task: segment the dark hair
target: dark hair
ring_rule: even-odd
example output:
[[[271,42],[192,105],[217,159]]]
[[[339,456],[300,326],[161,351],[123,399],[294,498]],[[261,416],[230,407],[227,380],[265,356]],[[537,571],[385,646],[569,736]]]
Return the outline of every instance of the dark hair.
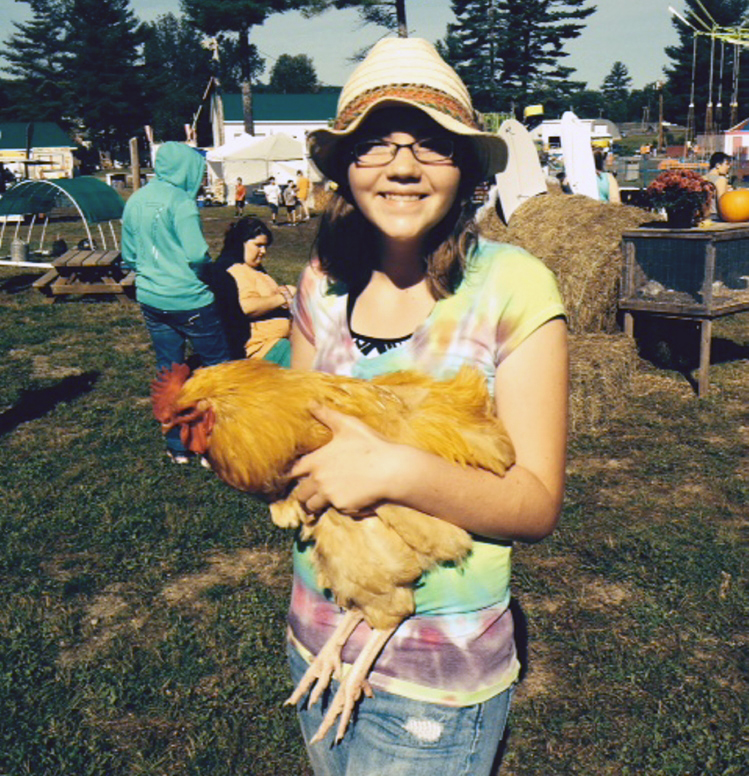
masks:
[[[222,258],[231,259],[234,263],[243,261],[244,253],[244,243],[262,235],[266,235],[268,247],[273,243],[273,234],[267,225],[259,219],[251,217],[242,217],[227,228],[221,253]]]
[[[594,162],[596,170],[600,172],[604,172],[604,164],[606,156],[604,152],[599,149],[595,149],[593,153]]]
[[[377,230],[358,210],[347,184],[341,185],[331,199],[322,215],[313,250],[319,261],[321,269],[334,280],[344,282],[355,294],[364,289],[378,263],[377,248],[379,241]],[[451,208],[443,219],[428,236],[425,248],[425,268],[429,289],[436,300],[453,294],[463,277],[466,260],[478,237],[478,229],[473,219],[475,208],[471,202],[471,194],[481,180],[480,166],[468,143],[459,143],[455,162],[462,172],[457,196]]]
[[[732,161],[732,157],[724,152],[718,151],[712,154],[709,161],[709,169],[714,169],[718,165],[724,162],[728,161]]]

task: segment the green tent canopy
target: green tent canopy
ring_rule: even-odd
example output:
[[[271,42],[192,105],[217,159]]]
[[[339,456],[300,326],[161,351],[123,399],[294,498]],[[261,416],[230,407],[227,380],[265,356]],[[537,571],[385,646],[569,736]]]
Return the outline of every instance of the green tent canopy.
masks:
[[[78,178],[34,181],[23,181],[10,188],[0,199],[0,216],[9,215],[27,215],[43,213],[48,214],[57,208],[68,207],[73,204],[87,223],[97,223],[121,219],[125,203],[121,196],[112,188],[105,183],[91,176],[83,176]]]

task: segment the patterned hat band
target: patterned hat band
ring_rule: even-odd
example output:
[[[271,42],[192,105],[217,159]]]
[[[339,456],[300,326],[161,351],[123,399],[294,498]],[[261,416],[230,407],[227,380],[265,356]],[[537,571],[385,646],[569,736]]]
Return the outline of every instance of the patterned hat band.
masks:
[[[455,98],[439,90],[428,86],[400,85],[387,85],[370,89],[359,95],[340,111],[333,127],[334,131],[343,131],[363,114],[373,103],[385,99],[392,99],[416,104],[439,112],[447,115],[472,129],[480,130],[474,113]]]

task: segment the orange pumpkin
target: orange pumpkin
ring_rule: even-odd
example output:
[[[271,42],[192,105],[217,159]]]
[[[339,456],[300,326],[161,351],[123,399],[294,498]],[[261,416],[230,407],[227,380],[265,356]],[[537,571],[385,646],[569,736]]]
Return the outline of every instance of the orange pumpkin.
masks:
[[[731,222],[738,222],[749,221],[749,189],[739,189],[727,192],[718,200],[718,210],[721,217],[724,221]]]

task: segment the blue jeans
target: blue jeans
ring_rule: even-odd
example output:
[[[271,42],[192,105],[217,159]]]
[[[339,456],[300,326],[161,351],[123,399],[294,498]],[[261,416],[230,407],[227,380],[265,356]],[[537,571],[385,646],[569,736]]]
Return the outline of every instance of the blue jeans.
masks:
[[[174,311],[156,309],[141,302],[142,313],[155,351],[158,370],[185,362],[185,343],[189,340],[195,353],[200,357],[203,366],[210,366],[230,360],[230,353],[220,317],[213,303],[197,309]],[[173,453],[185,454],[186,451],[179,437],[179,428],[169,430],[166,436],[167,449]]]
[[[514,687],[483,703],[467,707],[451,707],[418,701],[376,690],[373,698],[364,697],[356,707],[352,720],[340,744],[333,744],[337,723],[321,743],[309,744],[323,718],[327,705],[339,685],[333,680],[330,690],[311,708],[306,707],[306,698],[301,701],[297,709],[303,735],[315,776],[435,776],[440,773],[449,776],[489,776],[504,732]],[[296,686],[308,666],[297,651],[289,645],[288,649],[292,678]]]

